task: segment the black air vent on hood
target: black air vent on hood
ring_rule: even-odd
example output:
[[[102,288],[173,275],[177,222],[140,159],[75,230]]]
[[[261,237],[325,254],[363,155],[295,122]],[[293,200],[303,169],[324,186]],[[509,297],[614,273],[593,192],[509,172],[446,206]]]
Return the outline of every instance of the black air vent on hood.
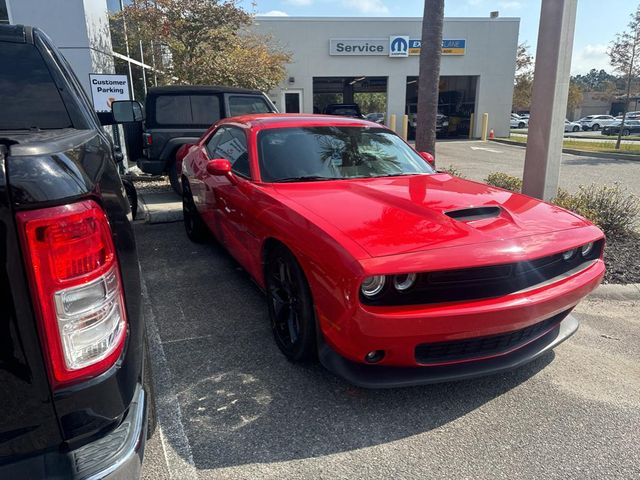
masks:
[[[501,208],[496,206],[492,206],[488,207],[475,207],[456,210],[445,212],[446,215],[456,220],[466,222],[479,220],[496,217],[501,214]]]

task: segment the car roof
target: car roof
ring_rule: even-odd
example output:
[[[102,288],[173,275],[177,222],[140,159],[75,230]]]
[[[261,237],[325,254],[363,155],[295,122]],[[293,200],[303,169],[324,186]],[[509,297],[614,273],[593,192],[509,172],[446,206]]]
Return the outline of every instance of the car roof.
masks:
[[[231,93],[254,94],[262,94],[262,91],[233,87],[210,85],[171,85],[173,86],[152,87],[148,89],[148,95],[153,95],[174,94],[178,93],[182,94],[191,92],[198,93]]]
[[[286,113],[284,114],[256,114],[239,116],[226,118],[220,121],[220,124],[234,123],[237,124],[243,124],[251,128],[280,128],[293,127],[316,126],[348,126],[365,127],[382,128],[380,124],[363,119],[331,115],[309,114],[296,114]]]

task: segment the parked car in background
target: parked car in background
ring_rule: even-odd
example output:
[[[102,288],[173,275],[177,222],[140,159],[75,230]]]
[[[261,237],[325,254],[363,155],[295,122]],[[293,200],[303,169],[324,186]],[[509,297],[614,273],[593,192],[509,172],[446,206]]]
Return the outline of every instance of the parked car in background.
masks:
[[[175,156],[182,145],[195,143],[211,124],[222,118],[247,114],[277,112],[276,108],[266,95],[259,91],[219,86],[167,86],[150,88],[147,94],[145,105],[145,120],[141,140],[142,154],[137,163],[140,169],[144,172],[157,175],[168,174],[174,191],[181,193],[180,175],[181,167]]]
[[[595,131],[601,130],[600,129],[605,126],[610,125],[616,121],[615,117],[608,115],[590,115],[580,119],[577,121],[581,126],[582,130],[586,131],[590,130]]]
[[[153,400],[141,305],[140,273],[129,204],[118,171],[117,160],[122,160],[99,121],[86,94],[66,60],[43,32],[33,27],[0,25],[0,236],[0,479],[78,478],[139,478],[146,438],[154,429]],[[142,106],[129,102],[113,102],[115,120],[141,121]]]
[[[326,106],[322,114],[329,115],[335,115],[356,118],[363,119],[365,118],[361,111],[359,105],[355,103],[345,103],[341,104],[331,104]]]
[[[385,119],[385,115],[386,114],[377,112],[375,113],[370,113],[366,115],[366,119],[373,122],[381,124],[384,124]]]
[[[528,126],[529,120],[525,118],[523,118],[516,114],[512,113],[510,119],[510,127],[513,128],[517,128],[521,129],[529,127]]]
[[[518,113],[518,116],[521,118],[528,120],[530,119],[530,114],[528,113]]]
[[[415,130],[417,127],[417,104],[409,104],[407,107],[407,112],[408,117],[409,137],[414,139],[415,135]],[[444,136],[448,135],[449,131],[449,117],[445,115],[440,112],[438,112],[436,116],[436,134],[439,136]]]
[[[577,122],[572,122],[567,119],[565,119],[564,130],[565,134],[567,132],[577,132],[581,130],[581,125]]]
[[[622,128],[622,136],[628,136],[632,134],[640,134],[640,120],[626,120],[624,126],[622,127],[622,122],[617,122],[603,128],[601,134],[610,136],[613,135],[618,135],[621,128]]]
[[[588,221],[568,211],[530,197],[435,171],[431,155],[417,152],[390,129],[368,121],[340,117],[277,115],[254,115],[223,120],[214,125],[185,156],[183,172],[183,211],[186,233],[193,241],[204,241],[211,232],[266,292],[268,313],[276,345],[290,361],[304,361],[318,357],[328,369],[361,387],[391,387],[465,379],[515,368],[549,351],[576,331],[579,321],[569,314],[578,302],[601,283],[604,273],[602,232]]]

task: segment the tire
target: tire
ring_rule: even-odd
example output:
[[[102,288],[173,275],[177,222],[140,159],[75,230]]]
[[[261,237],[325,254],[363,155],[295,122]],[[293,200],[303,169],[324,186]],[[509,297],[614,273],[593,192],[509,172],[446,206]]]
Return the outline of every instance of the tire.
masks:
[[[525,124],[524,122],[520,122],[518,125],[518,128],[521,129],[525,128]]]
[[[626,129],[624,129],[622,135],[625,136],[629,136],[630,134],[630,130]]]
[[[292,362],[309,362],[317,359],[315,312],[310,290],[305,275],[293,254],[285,246],[277,246],[270,251],[266,260],[265,271],[268,311],[272,330],[276,344],[283,354]]]
[[[209,232],[207,227],[196,208],[192,195],[187,183],[185,182],[182,195],[183,203],[183,221],[188,238],[195,243],[205,243],[209,238]]]
[[[138,207],[138,199],[137,192],[135,187],[131,181],[123,178],[122,181],[129,202],[133,220],[135,220],[137,215]]]
[[[597,131],[600,130],[600,125],[596,123],[596,124],[593,125],[592,128],[593,131]]]
[[[574,126],[572,130],[574,132],[576,132],[580,131],[580,127],[578,126]]]
[[[180,174],[177,170],[175,155],[170,165],[168,170],[168,174],[171,186],[174,191],[177,195],[182,196],[183,194],[183,190],[182,185],[180,179]]]

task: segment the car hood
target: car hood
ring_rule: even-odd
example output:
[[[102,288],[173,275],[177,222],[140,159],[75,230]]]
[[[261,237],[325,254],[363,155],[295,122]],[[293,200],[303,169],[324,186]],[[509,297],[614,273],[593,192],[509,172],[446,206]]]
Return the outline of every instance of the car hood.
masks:
[[[301,213],[310,212],[310,220],[331,225],[355,242],[372,257],[385,256],[427,249],[475,244],[542,234],[586,226],[587,222],[565,210],[526,196],[444,174],[432,174],[382,178],[282,184],[275,187],[280,195],[286,196]],[[464,209],[476,210],[459,212]]]

